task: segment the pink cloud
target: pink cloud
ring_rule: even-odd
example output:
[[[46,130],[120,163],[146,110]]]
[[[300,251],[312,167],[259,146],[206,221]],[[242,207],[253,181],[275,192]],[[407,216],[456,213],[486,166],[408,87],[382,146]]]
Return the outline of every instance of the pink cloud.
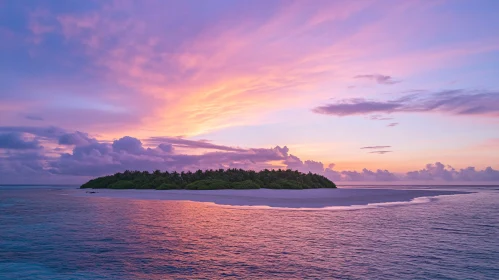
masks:
[[[43,39],[45,34],[53,33],[57,28],[52,21],[51,15],[49,11],[45,9],[36,9],[29,14],[29,29],[33,35],[29,39],[35,44],[40,44]]]
[[[252,15],[241,14],[237,21],[230,17],[212,23],[199,32],[187,37],[179,37],[175,32],[172,37],[177,40],[175,48],[170,42],[170,37],[160,36],[152,21],[135,15],[120,5],[110,5],[101,11],[79,16],[63,15],[58,17],[64,34],[68,40],[82,42],[97,65],[104,68],[106,77],[144,95],[151,95],[163,101],[154,104],[146,121],[152,125],[165,127],[165,133],[190,135],[230,126],[255,122],[255,109],[260,114],[282,108],[301,105],[309,99],[305,93],[332,82],[341,82],[358,73],[359,66],[375,69],[376,62],[361,59],[387,50],[382,38],[390,35],[378,32],[399,18],[398,14],[416,8],[420,12],[428,10],[428,6],[413,2],[395,6],[373,6],[372,1],[338,3],[327,1],[318,9],[306,8],[299,1],[292,5],[279,7],[273,16],[255,23]],[[388,20],[370,22],[353,29],[353,33],[346,33],[341,29],[347,27],[346,22],[368,7],[375,12],[382,12]],[[147,11],[151,18],[157,18],[157,9],[144,4],[140,11]],[[122,20],[117,20],[113,15],[118,10],[127,14]],[[328,33],[316,33],[320,25],[328,28]],[[387,47],[396,48],[401,45],[394,41]],[[326,34],[338,33],[334,40]],[[274,102],[265,102],[269,95]],[[101,43],[112,39],[113,43]],[[401,32],[395,36],[406,36]],[[370,45],[369,49],[360,46]],[[170,119],[177,119],[171,124]]]
[[[179,14],[192,12],[188,4],[177,2],[174,9],[162,9],[162,3],[134,5],[120,1],[104,4],[101,9],[78,14],[50,14],[46,11],[34,13],[32,31],[41,38],[50,32],[63,34],[68,44],[82,47],[91,64],[88,71],[108,82],[127,88],[112,101],[133,100],[130,104],[137,108],[149,108],[140,114],[138,124],[146,131],[160,130],[169,135],[193,135],[232,126],[257,123],[264,115],[276,110],[293,107],[303,107],[328,94],[318,89],[347,82],[367,69],[403,75],[434,67],[457,57],[494,50],[493,43],[488,47],[458,44],[415,50],[405,48],[405,42],[412,42],[415,35],[431,36],[426,29],[423,35],[420,29],[438,19],[432,11],[435,3],[423,3],[419,1],[406,1],[399,3],[368,1],[318,1],[305,5],[299,1],[276,6],[268,15],[247,11],[235,14],[221,12],[205,23],[200,19],[194,19],[181,26],[175,24]],[[391,77],[380,75],[372,78],[381,83],[394,83]],[[373,15],[383,15],[365,19],[362,14],[368,11]],[[111,92],[100,96],[110,98]],[[400,26],[401,21],[411,23]]]

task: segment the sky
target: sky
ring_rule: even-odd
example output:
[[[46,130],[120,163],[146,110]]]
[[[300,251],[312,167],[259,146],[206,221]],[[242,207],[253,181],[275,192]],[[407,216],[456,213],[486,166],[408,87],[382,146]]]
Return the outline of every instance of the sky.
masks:
[[[288,168],[321,174],[336,182],[421,183],[499,183],[499,1],[493,0],[358,0],[211,0],[142,0],[90,1],[68,0],[0,0],[0,184],[81,183],[91,178],[126,170],[187,170],[229,168],[261,169]]]

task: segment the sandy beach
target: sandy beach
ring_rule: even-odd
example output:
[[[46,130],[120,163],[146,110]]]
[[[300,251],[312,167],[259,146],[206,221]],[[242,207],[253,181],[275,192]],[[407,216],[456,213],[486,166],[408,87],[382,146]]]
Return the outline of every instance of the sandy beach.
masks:
[[[92,197],[150,200],[188,201],[212,203],[225,206],[248,206],[253,207],[257,206],[281,208],[305,208],[310,209],[340,207],[355,207],[378,206],[382,204],[391,205],[428,202],[435,197],[445,195],[467,194],[466,192],[431,190],[407,190],[385,189],[355,189],[351,188],[345,189],[336,189],[281,190],[266,189],[248,190],[142,190],[80,189],[70,191],[69,195],[81,197]]]

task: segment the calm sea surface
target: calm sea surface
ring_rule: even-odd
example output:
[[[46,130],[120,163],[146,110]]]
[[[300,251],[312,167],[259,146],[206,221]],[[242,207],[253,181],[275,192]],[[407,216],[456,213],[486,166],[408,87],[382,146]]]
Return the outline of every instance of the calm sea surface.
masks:
[[[327,211],[311,211],[264,209],[234,209],[189,202],[77,197],[66,195],[67,187],[0,187],[0,279],[328,279],[499,279],[499,187],[454,187],[450,189],[477,192],[471,194],[448,196],[428,203],[355,210]]]

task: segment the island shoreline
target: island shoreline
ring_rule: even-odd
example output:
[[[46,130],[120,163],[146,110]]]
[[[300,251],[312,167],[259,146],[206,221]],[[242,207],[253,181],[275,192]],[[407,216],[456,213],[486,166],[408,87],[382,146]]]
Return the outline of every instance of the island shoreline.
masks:
[[[420,190],[374,189],[355,189],[351,188],[345,189],[340,188],[336,189],[281,190],[269,189],[245,190],[164,190],[160,191],[154,190],[140,190],[132,189],[124,190],[102,189],[94,189],[95,193],[89,193],[87,189],[77,189],[72,191],[70,195],[79,197],[142,200],[177,201],[185,201],[205,203],[211,203],[221,207],[239,208],[243,207],[248,208],[296,209],[300,210],[311,209],[326,209],[331,207],[342,208],[368,208],[377,207],[381,204],[390,205],[429,202],[442,196],[449,196],[472,193],[461,191]]]

